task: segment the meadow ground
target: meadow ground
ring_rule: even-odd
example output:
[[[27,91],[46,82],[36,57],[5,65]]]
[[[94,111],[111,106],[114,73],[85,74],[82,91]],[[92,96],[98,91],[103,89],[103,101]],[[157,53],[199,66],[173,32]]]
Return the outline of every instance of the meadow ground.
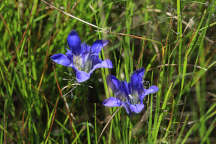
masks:
[[[194,143],[216,143],[216,38],[216,0],[163,0],[159,1],[153,0],[91,0],[87,1],[83,0],[46,0],[0,0],[0,7],[0,137],[0,143],[45,143],[53,143],[66,144],[70,143],[81,144],[91,143],[114,144],[167,143],[171,144]],[[100,53],[101,59],[110,59],[113,64],[113,69],[96,69],[89,79],[82,83],[77,83],[73,69],[56,64],[49,58],[54,54],[66,52],[67,44],[67,37],[71,30],[76,30],[82,40],[90,45],[97,39],[109,40],[109,44]],[[145,96],[144,102],[145,108],[138,114],[128,115],[123,107],[110,108],[102,105],[103,101],[114,95],[107,84],[106,77],[110,74],[115,75],[118,79],[129,81],[132,73],[143,66],[145,70],[143,85],[147,88],[152,85],[158,86],[159,92]]]

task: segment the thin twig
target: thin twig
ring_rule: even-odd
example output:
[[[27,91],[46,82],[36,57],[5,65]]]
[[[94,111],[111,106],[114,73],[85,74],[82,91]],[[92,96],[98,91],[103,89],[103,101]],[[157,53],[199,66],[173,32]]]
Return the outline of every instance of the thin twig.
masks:
[[[41,0],[42,2],[46,4],[52,8],[57,10],[62,13],[70,17],[75,19],[88,25],[98,29],[98,30],[95,31],[100,32],[107,33],[123,36],[127,36],[137,39],[146,40],[154,42],[161,45],[161,42],[147,38],[146,37],[138,36],[130,34],[120,33],[116,33],[111,31],[111,28],[102,28],[88,22],[68,13],[60,9],[49,3],[44,0]]]
[[[193,24],[192,20],[191,22],[192,19],[190,19],[189,22],[187,22],[183,20],[182,21],[183,24],[187,26],[185,27],[188,27],[193,30],[195,30],[195,28],[192,28]],[[178,17],[173,15],[169,12],[166,12],[166,16],[167,15],[177,20],[178,18]],[[205,39],[212,44],[216,42],[212,40],[206,36],[205,35]],[[202,27],[201,29],[203,29]],[[200,34],[200,33],[199,32],[199,34]]]
[[[101,137],[108,125],[111,121],[115,115],[121,108],[120,106],[112,115],[104,127],[99,137],[98,138],[98,144],[99,142]]]
[[[147,71],[150,71],[156,68],[166,67],[171,66],[178,66],[178,64],[162,64],[164,65],[160,65],[156,67],[148,69]],[[205,71],[207,71],[207,69],[200,66],[196,66],[192,64],[186,64],[189,66],[193,67],[204,70]],[[183,65],[182,63],[181,65]]]
[[[143,114],[140,120],[139,121],[134,127],[132,131],[132,135],[135,136],[139,129],[142,127],[144,121],[145,122],[147,120],[150,113],[150,108],[147,108],[149,109],[145,112]]]
[[[50,7],[55,9],[66,15],[75,19],[86,24],[98,29],[102,30],[106,30],[105,29],[97,26],[88,22],[81,19],[75,16],[71,15],[71,14],[64,11],[60,9],[49,3],[44,0],[41,0],[41,1],[50,6]]]
[[[47,141],[50,135],[52,128],[55,118],[57,109],[57,106],[59,101],[59,97],[58,96],[54,107],[54,114],[53,114],[50,126],[47,136],[46,135],[46,140],[44,141]]]
[[[48,49],[46,50],[46,54],[44,62],[43,70],[40,78],[40,82],[39,82],[37,90],[39,91],[42,84],[45,73],[47,69],[47,61],[49,56],[50,44],[51,42],[54,38],[56,36],[57,32],[48,40],[47,45],[48,45]]]
[[[21,133],[23,137],[24,140],[26,138],[25,131],[25,109],[22,115],[22,124]]]
[[[115,34],[113,35],[127,36],[137,39],[151,41],[156,43],[162,45],[161,42],[160,42],[156,40],[151,39],[141,36],[139,36],[131,34],[120,33],[112,32],[111,30],[107,31],[102,31],[104,30],[99,31],[97,30],[95,31],[106,33]]]
[[[62,96],[63,100],[64,100],[65,106],[68,112],[68,116],[69,115],[71,119],[76,120],[72,112],[69,111],[69,109],[70,109],[66,99],[65,96]]]

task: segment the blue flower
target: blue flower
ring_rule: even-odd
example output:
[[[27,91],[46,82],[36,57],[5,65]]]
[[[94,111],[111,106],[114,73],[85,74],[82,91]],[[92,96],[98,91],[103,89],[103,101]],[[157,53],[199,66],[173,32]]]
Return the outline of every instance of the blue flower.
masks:
[[[64,66],[70,67],[74,69],[76,73],[76,78],[78,82],[83,82],[89,79],[93,71],[98,68],[112,68],[112,62],[108,59],[103,61],[99,58],[99,54],[102,48],[108,44],[108,40],[97,40],[92,44],[94,45],[90,46],[85,43],[81,43],[81,42],[80,38],[75,30],[71,31],[67,38],[68,45],[70,49],[67,49],[66,55],[62,54],[55,54],[51,56],[51,58],[55,63],[60,64]]]
[[[136,71],[131,75],[130,82],[128,83],[125,81],[119,81],[115,76],[111,75],[110,74],[107,78],[107,83],[114,93],[115,97],[111,97],[105,100],[104,100],[103,104],[104,106],[113,107],[118,107],[123,106],[128,114],[135,113],[140,113],[143,109],[144,107],[143,100],[147,94],[155,93],[158,91],[158,87],[153,85],[154,86],[151,86],[147,89],[144,88],[142,81],[144,73],[144,68],[141,69]]]

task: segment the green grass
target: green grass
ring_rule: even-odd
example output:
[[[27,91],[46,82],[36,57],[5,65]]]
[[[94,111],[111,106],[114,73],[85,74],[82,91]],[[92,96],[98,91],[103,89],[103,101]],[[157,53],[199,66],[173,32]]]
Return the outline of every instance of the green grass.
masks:
[[[216,78],[216,35],[216,2],[212,0],[193,0],[177,1],[165,0],[161,1],[149,0],[144,1],[120,0],[115,1],[109,0],[89,0],[66,1],[55,0],[46,2],[35,0],[27,1],[23,0],[15,1],[4,0],[0,2],[0,32],[1,36],[0,51],[0,143],[66,143],[84,143],[105,143],[109,144],[118,143],[130,144],[139,143],[216,143],[215,135],[216,131]],[[111,42],[103,49],[100,57],[104,59],[110,58],[114,65],[114,69],[97,69],[88,81],[79,85],[75,83],[74,73],[71,69],[55,64],[51,61],[50,56],[57,53],[64,53],[67,46],[66,38],[72,29],[76,30],[84,42],[91,44],[98,39],[106,39]],[[106,83],[106,75],[111,74],[122,80],[129,80],[132,72],[142,67],[146,69],[144,79],[148,82],[146,86],[157,85],[159,89],[158,93],[147,96],[144,101],[145,108],[140,114],[128,116],[123,108],[107,108],[102,105],[103,100],[113,95]],[[52,8],[50,4],[57,8]]]

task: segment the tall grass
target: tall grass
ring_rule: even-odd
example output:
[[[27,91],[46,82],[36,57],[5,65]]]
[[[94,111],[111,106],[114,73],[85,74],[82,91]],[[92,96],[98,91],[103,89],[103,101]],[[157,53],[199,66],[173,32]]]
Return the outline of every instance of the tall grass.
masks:
[[[216,143],[215,133],[216,119],[216,81],[215,77],[216,69],[216,34],[216,2],[212,0],[202,0],[196,1],[192,0],[182,1],[178,0],[174,1],[167,0],[161,1],[140,0],[136,1],[128,0],[123,1],[99,0],[92,0],[88,1],[82,0],[73,1],[65,0],[41,1],[35,0],[27,1],[23,0],[14,1],[5,0],[0,2],[0,32],[1,36],[0,53],[0,143],[96,143],[122,143],[126,144],[141,143]],[[96,70],[89,81],[79,84],[75,82],[74,73],[71,69],[52,63],[49,57],[56,53],[64,53],[67,46],[66,37],[72,29],[75,29],[86,43],[91,44],[98,39],[106,39],[110,41],[109,45],[102,50],[100,57],[104,59],[108,58],[112,60],[114,66],[113,70],[105,69]],[[132,73],[141,67],[145,68],[145,86],[156,85],[160,88],[157,93],[147,96],[144,101],[145,109],[139,114],[128,115],[123,108],[107,108],[102,105],[103,100],[114,95],[106,83],[106,76],[112,74],[121,80],[129,80]]]

